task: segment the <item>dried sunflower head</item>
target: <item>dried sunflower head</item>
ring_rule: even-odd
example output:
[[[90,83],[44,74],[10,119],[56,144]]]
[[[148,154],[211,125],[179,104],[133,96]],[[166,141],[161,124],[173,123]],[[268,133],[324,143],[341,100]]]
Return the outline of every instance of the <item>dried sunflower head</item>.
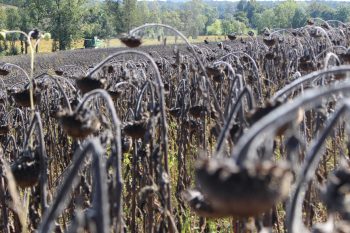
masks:
[[[196,167],[196,175],[197,181],[202,192],[214,210],[220,212],[227,216],[236,216],[240,217],[255,216],[268,210],[279,201],[287,197],[293,177],[290,167],[286,164],[267,161],[257,163],[243,166],[237,166],[232,160],[224,159],[210,159],[206,158],[199,161]]]
[[[70,136],[74,138],[82,139],[87,137],[89,135],[99,130],[101,124],[98,118],[94,112],[90,110],[84,109],[82,111],[70,113],[69,111],[62,111],[58,113],[57,112],[57,117],[64,131]]]
[[[142,43],[142,42],[141,38],[137,36],[126,35],[120,38],[120,39],[122,43],[126,45],[126,46],[130,48],[134,48],[139,47]]]

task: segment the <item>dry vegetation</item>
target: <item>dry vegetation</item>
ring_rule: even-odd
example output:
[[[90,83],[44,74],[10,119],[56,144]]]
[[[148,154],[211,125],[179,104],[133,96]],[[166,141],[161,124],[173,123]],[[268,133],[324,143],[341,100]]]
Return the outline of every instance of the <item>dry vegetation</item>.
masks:
[[[244,38],[231,34],[228,41],[190,44],[128,48],[89,49],[37,55],[32,78],[30,62],[26,56],[6,57],[0,67],[0,144],[0,232],[151,232],[342,232],[350,232],[348,195],[350,182],[349,161],[349,85],[350,59],[349,45],[350,25],[310,20],[307,26],[293,30],[265,30],[262,36],[257,37],[252,33]],[[177,31],[164,25],[150,25],[130,31],[130,36],[121,39],[129,47],[136,47],[142,42],[140,36],[146,27],[165,27],[181,36]]]

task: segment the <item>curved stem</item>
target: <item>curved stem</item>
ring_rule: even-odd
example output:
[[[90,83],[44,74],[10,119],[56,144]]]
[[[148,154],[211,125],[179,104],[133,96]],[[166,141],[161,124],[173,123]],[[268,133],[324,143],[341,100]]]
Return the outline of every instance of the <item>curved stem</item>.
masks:
[[[329,60],[333,57],[338,63],[339,64],[341,63],[337,55],[331,52],[329,54],[328,52],[324,60],[324,70],[326,70],[328,66]]]
[[[132,83],[128,82],[124,81],[126,82],[120,82],[115,85],[115,87],[116,89],[120,87],[120,86],[127,85],[131,86],[132,87],[138,92],[138,88],[134,85]]]
[[[138,118],[140,115],[141,108],[142,98],[146,90],[150,83],[148,81],[142,86],[144,87],[142,87],[136,102],[137,102],[135,112],[135,118]],[[153,89],[150,87],[151,92],[153,93]],[[153,97],[153,94],[152,95]]]
[[[316,60],[325,53],[332,49],[336,49],[339,48],[345,51],[347,51],[347,48],[343,46],[333,46],[329,47],[324,50],[317,55],[315,57]]]
[[[291,31],[288,29],[279,29],[277,30],[276,30],[271,33],[270,32],[270,37],[271,39],[273,35],[278,33],[279,34],[282,32],[286,32],[292,35],[293,35]]]
[[[19,66],[15,64],[9,63],[5,63],[4,66],[5,68],[9,67],[13,67],[21,71],[25,76],[28,80],[30,83],[31,81],[31,79],[29,75],[24,69]]]
[[[243,97],[246,96],[250,98],[247,98],[249,103],[249,107],[252,108],[254,105],[254,101],[251,97],[251,92],[250,88],[246,86],[241,92],[235,104],[232,108],[228,117],[226,123],[221,131],[219,136],[217,140],[216,151],[217,154],[221,154],[225,148],[224,145],[224,141],[225,142],[229,135],[230,130],[232,127],[234,123],[235,117],[234,117],[238,111],[242,106]]]
[[[90,92],[86,93],[83,99],[74,112],[79,112],[84,106],[88,101],[96,96],[102,97],[106,102],[108,108],[110,112],[111,116],[112,123],[115,127],[113,140],[115,147],[115,154],[116,158],[114,161],[114,166],[116,170],[115,176],[113,179],[116,183],[114,187],[114,193],[117,194],[113,196],[113,208],[114,212],[117,217],[118,233],[121,232],[122,224],[122,200],[123,180],[121,168],[121,157],[122,153],[121,144],[121,122],[118,117],[115,109],[113,101],[108,93],[104,90],[100,89],[97,89]]]
[[[30,50],[30,65],[31,67],[29,79],[30,81],[30,89],[29,87],[30,93],[30,103],[31,109],[33,112],[34,115],[34,101],[33,90],[33,86],[32,81],[34,73],[34,65],[35,53],[35,49],[33,49],[37,46],[40,40],[40,39],[35,43],[35,47],[33,48],[32,42],[31,41],[31,37],[34,32],[35,31],[31,31],[27,34],[21,31],[15,30],[11,30],[13,31],[5,31],[6,34],[11,34],[18,33],[23,35],[27,40]]]
[[[161,115],[161,127],[162,149],[164,153],[164,167],[167,174],[169,174],[168,153],[168,146],[167,129],[167,125],[165,109],[164,90],[164,85],[161,78],[158,68],[155,62],[151,56],[144,52],[135,50],[123,50],[125,51],[120,51],[111,55],[101,62],[88,73],[87,76],[90,77],[98,70],[109,61],[116,57],[128,54],[132,54],[142,56],[149,60],[152,67],[155,73],[155,77],[157,82],[158,88],[160,109]],[[171,201],[170,188],[170,184],[167,184],[168,200],[168,210],[171,211]]]
[[[71,103],[70,105],[69,99],[67,95],[63,89],[61,85],[58,81],[59,78],[63,78],[59,76],[54,76],[47,74],[46,74],[49,78],[53,79],[57,86],[58,86],[59,90],[63,96],[66,102],[66,104],[68,108],[70,113],[72,112]],[[67,80],[63,79],[64,80],[68,83],[69,87],[71,85]],[[73,86],[74,90],[73,88],[74,92],[76,90]]]
[[[316,20],[320,21],[330,28],[333,28],[328,24],[329,23],[321,18],[317,17],[313,18],[310,19],[315,21]]]
[[[236,52],[232,52],[228,54],[227,54],[219,59],[220,60],[226,59],[227,58],[235,54],[241,54],[245,56],[252,62],[254,69],[256,78],[258,82],[258,94],[260,99],[262,96],[262,92],[261,81],[259,77],[259,73],[257,65],[254,59],[248,54],[244,52],[238,51]]]
[[[174,28],[168,25],[162,24],[152,23],[150,24],[146,24],[136,28],[130,31],[131,36],[132,35],[138,31],[148,27],[162,27],[168,29],[176,34],[182,38],[189,47],[191,51],[198,63],[205,77],[208,84],[209,88],[210,91],[213,96],[213,100],[216,110],[219,114],[221,120],[224,122],[224,118],[223,114],[220,109],[220,106],[216,97],[216,93],[207,74],[206,70],[201,59],[199,58],[197,53],[192,45],[182,33]]]
[[[24,146],[25,149],[28,145],[28,140],[33,133],[34,128],[36,125],[38,133],[40,144],[40,188],[41,198],[42,214],[44,214],[46,210],[47,206],[47,179],[48,181],[47,174],[47,156],[45,146],[44,136],[43,132],[43,128],[40,115],[37,111],[34,115],[33,119],[28,132],[28,137],[27,135]]]
[[[322,32],[323,34],[323,36],[324,34],[326,38],[328,43],[329,43],[329,46],[333,46],[333,44],[330,38],[329,37],[328,33],[321,27],[317,26],[314,26],[312,27]]]
[[[348,65],[343,65],[341,66],[333,67],[327,70],[322,70],[313,72],[298,79],[287,85],[283,88],[275,93],[276,94],[272,97],[272,101],[276,101],[277,99],[289,94],[297,88],[297,87],[306,82],[311,81],[316,78],[317,78],[322,75],[336,74],[340,73],[349,72],[350,70],[350,66]]]
[[[338,120],[342,115],[350,110],[350,103],[348,98],[343,105],[336,111],[328,121],[324,129],[320,134],[317,139],[314,140],[305,158],[305,161],[302,168],[301,173],[298,178],[297,184],[294,192],[292,196],[291,201],[287,210],[287,224],[288,232],[295,233],[303,231],[301,228],[303,223],[302,220],[302,201],[305,195],[305,192],[308,186],[307,184],[311,181],[322,157],[321,151],[324,147],[323,145],[325,141],[329,135],[336,124]]]
[[[22,110],[18,108],[14,108],[16,109],[11,109],[5,117],[6,120],[9,124],[9,116],[14,112],[18,113],[21,120],[22,125],[23,127],[22,126],[23,140],[25,142],[27,140],[26,135],[27,125],[25,124],[24,115]],[[24,146],[26,144],[23,144],[23,145]]]
[[[77,184],[77,176],[81,167],[84,163],[83,162],[87,155],[92,155],[94,160],[94,174],[103,173],[105,172],[105,168],[100,167],[103,166],[102,161],[104,151],[98,139],[91,139],[84,147],[82,151],[76,153],[73,157],[75,159],[64,181],[58,191],[56,197],[48,210],[43,217],[43,219],[38,229],[38,233],[44,233],[51,232],[54,225],[55,221],[59,214],[65,207],[69,198],[70,200],[69,194],[73,191]],[[95,221],[98,233],[99,232],[105,233],[109,232],[109,225],[106,221],[109,215],[108,210],[108,205],[106,205],[108,200],[106,197],[107,194],[106,187],[102,187],[99,189],[105,192],[97,192],[101,195],[100,200],[95,200],[93,204],[102,203],[102,206],[99,207],[103,209],[102,211],[105,215],[102,220],[100,214],[102,213],[97,213],[97,217]],[[105,181],[101,181],[100,175],[97,179],[100,183],[95,184],[98,185],[104,186],[106,185]],[[88,153],[88,152],[92,151],[92,154]],[[96,178],[93,180],[96,181]]]
[[[238,164],[242,164],[251,156],[249,152],[250,152],[251,147],[257,146],[256,143],[252,145],[254,139],[258,138],[257,136],[265,130],[274,131],[285,124],[293,120],[296,112],[302,107],[307,110],[320,103],[323,97],[324,98],[330,97],[336,94],[350,91],[350,84],[339,85],[330,87],[318,88],[314,90],[305,91],[303,95],[296,98],[292,101],[277,108],[273,111],[268,114],[253,125],[240,139],[236,145],[234,150],[232,154],[232,158],[236,160]]]
[[[346,24],[341,21],[337,20],[328,20],[326,21],[327,23],[332,22],[330,23],[335,22],[342,25],[342,26],[346,26]]]
[[[13,153],[14,151],[15,153],[19,150],[18,149],[17,145],[16,140],[13,135],[10,135],[6,143],[6,144],[3,145],[3,153],[5,154],[7,151],[7,149],[10,143],[12,142],[13,144],[14,149]]]

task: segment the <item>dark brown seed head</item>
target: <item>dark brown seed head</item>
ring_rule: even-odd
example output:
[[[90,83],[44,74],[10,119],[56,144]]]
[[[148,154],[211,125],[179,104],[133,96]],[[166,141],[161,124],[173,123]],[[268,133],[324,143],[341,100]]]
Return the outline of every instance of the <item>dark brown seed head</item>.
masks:
[[[343,53],[339,55],[341,59],[346,64],[350,64],[350,52],[346,52],[348,53]]]
[[[10,126],[8,125],[1,125],[0,128],[0,135],[7,135],[10,131]]]
[[[206,200],[202,193],[196,190],[187,190],[183,192],[182,193],[182,198],[190,207],[192,211],[193,211],[200,216],[204,217],[215,218],[225,217],[226,216],[219,212],[214,210],[210,203]]]
[[[350,193],[350,170],[343,168],[337,170],[329,176],[325,192],[323,198],[328,210],[332,213],[337,212],[341,215],[343,219],[350,220],[350,204],[348,200]]]
[[[312,19],[308,19],[307,22],[307,24],[311,26],[314,25],[314,21]]]
[[[6,76],[11,72],[9,70],[4,68],[0,68],[0,75],[2,76]]]
[[[275,57],[275,53],[273,52],[267,52],[265,55],[265,59],[269,60],[273,60]]]
[[[57,118],[62,126],[63,130],[70,136],[74,138],[83,139],[87,137],[89,135],[99,130],[101,124],[94,112],[88,110],[77,113],[75,111],[74,113],[70,113],[66,111],[62,111],[58,113],[57,114]]]
[[[31,34],[31,38],[35,39],[35,40],[39,39],[39,37],[40,33],[38,29],[34,29],[32,33]]]
[[[271,47],[275,45],[276,41],[276,39],[271,37],[265,37],[264,36],[263,41],[267,46]]]
[[[197,163],[195,174],[196,172],[197,181],[203,194],[211,204],[212,208],[226,216],[238,216],[240,217],[255,216],[268,210],[279,201],[287,197],[293,177],[291,170],[286,164],[276,164],[269,161],[261,162],[240,167],[235,164],[232,160],[226,159],[203,159]]]
[[[199,105],[194,106],[190,107],[189,111],[190,115],[194,117],[195,118],[199,118],[203,116],[204,116],[207,111],[207,107],[205,106]]]
[[[223,74],[223,68],[215,66],[207,66],[206,69],[207,74],[210,76],[219,76]]]
[[[55,70],[55,74],[59,76],[61,76],[65,73],[61,70]]]
[[[168,110],[170,115],[176,118],[180,117],[181,113],[181,108],[172,108]]]
[[[11,95],[15,101],[19,106],[25,107],[29,107],[31,106],[30,99],[30,90],[28,89],[23,90],[18,92],[11,93]],[[41,100],[41,93],[34,90],[33,97],[34,104],[39,104]]]
[[[110,95],[113,100],[113,101],[117,101],[120,97],[122,93],[123,92],[116,90],[118,91],[114,91],[108,90],[108,94]]]
[[[98,89],[104,89],[106,86],[106,79],[94,79],[90,77],[87,77],[83,78],[76,80],[76,83],[78,87],[81,91],[84,94],[93,90]]]
[[[143,119],[139,121],[130,122],[125,125],[123,129],[126,135],[127,135],[135,139],[143,138],[146,133],[147,129],[147,124],[148,120],[147,119]]]
[[[142,43],[142,41],[140,37],[132,36],[124,36],[126,37],[121,37],[120,39],[122,43],[126,45],[127,47],[134,48],[139,47]]]
[[[33,186],[38,182],[40,174],[40,166],[39,155],[33,155],[33,154],[29,152],[27,153],[21,153],[20,157],[14,161],[11,165],[11,170],[13,174],[15,180],[18,186],[22,188],[25,188]]]
[[[229,39],[230,40],[232,41],[237,39],[237,36],[233,33],[229,34],[227,36]]]

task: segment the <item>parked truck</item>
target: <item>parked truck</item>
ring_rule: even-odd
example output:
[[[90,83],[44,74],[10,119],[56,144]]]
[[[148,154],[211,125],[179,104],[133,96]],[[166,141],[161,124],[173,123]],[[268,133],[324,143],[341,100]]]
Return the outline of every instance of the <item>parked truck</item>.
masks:
[[[101,48],[105,46],[104,41],[99,39],[96,36],[92,38],[84,38],[84,48]]]

